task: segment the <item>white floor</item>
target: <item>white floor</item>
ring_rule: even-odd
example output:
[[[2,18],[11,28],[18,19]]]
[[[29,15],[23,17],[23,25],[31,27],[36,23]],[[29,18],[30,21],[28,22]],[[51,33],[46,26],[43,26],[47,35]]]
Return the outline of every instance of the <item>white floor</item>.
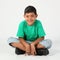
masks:
[[[31,56],[19,55],[20,56],[16,55],[15,56],[14,49],[15,48],[13,48],[8,45],[6,40],[7,40],[7,38],[5,39],[0,39],[0,60],[30,60],[28,59],[35,60],[58,60],[56,59],[60,58],[60,41],[56,40],[58,41],[53,41],[53,45],[51,49],[50,50],[50,54],[47,56]]]

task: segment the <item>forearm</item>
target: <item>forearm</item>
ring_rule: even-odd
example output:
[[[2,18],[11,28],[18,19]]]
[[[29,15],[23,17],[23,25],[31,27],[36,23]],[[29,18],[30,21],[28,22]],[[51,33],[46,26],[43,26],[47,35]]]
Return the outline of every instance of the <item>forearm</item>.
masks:
[[[30,46],[23,38],[19,38],[20,42],[21,43],[22,43],[25,48],[26,51],[25,51],[29,56],[30,52]]]
[[[25,47],[29,45],[28,44],[23,38],[19,38],[20,41]]]
[[[44,37],[42,37],[37,39],[33,42],[31,43],[35,45],[37,44],[41,41],[44,40]]]

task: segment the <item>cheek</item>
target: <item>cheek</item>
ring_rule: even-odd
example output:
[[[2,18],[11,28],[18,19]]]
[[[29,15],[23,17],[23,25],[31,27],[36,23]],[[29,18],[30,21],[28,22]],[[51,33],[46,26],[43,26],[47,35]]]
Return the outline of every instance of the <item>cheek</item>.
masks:
[[[28,21],[28,18],[25,18],[26,21]]]
[[[33,17],[32,20],[35,20],[37,18]]]

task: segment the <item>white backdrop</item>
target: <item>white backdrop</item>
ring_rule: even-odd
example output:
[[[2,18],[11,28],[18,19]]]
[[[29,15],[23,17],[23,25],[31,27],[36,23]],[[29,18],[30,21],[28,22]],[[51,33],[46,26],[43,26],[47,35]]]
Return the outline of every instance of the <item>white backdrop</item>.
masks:
[[[31,5],[35,6],[37,10],[38,16],[37,20],[38,19],[40,19],[42,23],[47,35],[46,34],[46,38],[48,38],[52,40],[54,42],[55,41],[59,41],[60,39],[60,2],[59,4],[60,1],[58,0],[0,0],[0,40],[1,46],[5,43],[7,42],[8,37],[12,37],[10,36],[16,37],[17,29],[20,22],[21,21],[24,19],[23,16],[24,10],[26,6]],[[2,46],[5,48],[4,46],[6,45]],[[1,50],[2,52],[2,49]]]
[[[3,38],[11,36],[16,36],[16,34],[19,22],[23,20],[24,19],[23,16],[24,10],[26,6],[31,5],[35,6],[37,10],[38,15],[38,19],[40,19],[41,20],[47,35],[46,34],[47,38],[51,38],[53,40],[59,40],[60,39],[59,34],[60,36],[60,29],[59,24],[60,26],[59,22],[60,24],[60,19],[59,15],[60,13],[60,9],[59,0],[33,0],[35,1],[31,0],[0,0],[0,38]]]

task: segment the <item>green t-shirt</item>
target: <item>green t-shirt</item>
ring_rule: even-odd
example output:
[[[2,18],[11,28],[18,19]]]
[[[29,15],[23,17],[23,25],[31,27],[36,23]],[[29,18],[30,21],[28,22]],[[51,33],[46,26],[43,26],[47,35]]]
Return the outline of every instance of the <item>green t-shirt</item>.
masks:
[[[42,26],[41,22],[39,20],[35,20],[33,24],[32,26],[31,24],[31,26],[27,24],[26,20],[22,21],[19,25],[17,35],[19,37],[25,38],[24,39],[27,41],[34,41],[38,38],[42,37],[46,35]]]

